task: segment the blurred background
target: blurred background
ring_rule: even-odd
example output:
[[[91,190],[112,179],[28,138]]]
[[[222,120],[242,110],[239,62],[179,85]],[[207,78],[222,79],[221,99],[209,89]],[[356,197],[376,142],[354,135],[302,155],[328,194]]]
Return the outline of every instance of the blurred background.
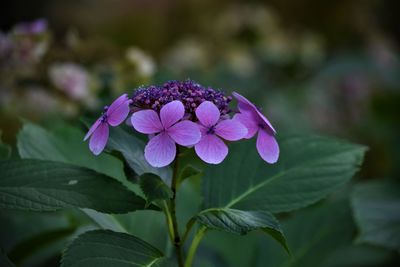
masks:
[[[99,113],[104,105],[123,92],[130,93],[140,85],[159,84],[172,79],[192,79],[203,85],[224,90],[241,92],[261,107],[280,134],[313,132],[336,136],[369,146],[365,163],[355,182],[398,180],[400,172],[400,30],[399,18],[400,2],[395,0],[345,0],[331,1],[309,0],[234,1],[190,0],[114,0],[63,0],[55,1],[45,0],[29,1],[15,0],[1,2],[0,15],[0,126],[3,142],[14,145],[23,120],[45,125],[60,119],[76,124],[82,116],[93,116]],[[323,261],[328,265],[314,264],[301,266],[397,266],[399,253],[374,246],[348,249],[334,248],[340,256],[368,259],[363,262],[334,262],[331,254]],[[15,249],[25,234],[15,235],[7,227],[8,235],[2,235],[2,247],[7,253],[14,250],[13,259],[24,256],[25,266],[41,266],[44,260],[30,261],[28,256],[16,253]],[[1,213],[0,223],[12,225],[20,233],[17,221],[21,224],[34,215]],[[220,246],[203,252],[205,256],[221,261],[216,266],[236,266],[232,262],[224,263],[223,256],[228,253]],[[61,225],[65,224],[62,218],[52,215],[52,219],[35,218],[44,222],[43,229],[50,230],[48,223],[54,220]],[[33,230],[25,236],[36,237],[38,233]],[[357,230],[353,228],[352,237],[357,236]],[[47,266],[54,266],[47,258]],[[398,221],[400,210],[396,208]],[[353,224],[350,215],[348,224]]]

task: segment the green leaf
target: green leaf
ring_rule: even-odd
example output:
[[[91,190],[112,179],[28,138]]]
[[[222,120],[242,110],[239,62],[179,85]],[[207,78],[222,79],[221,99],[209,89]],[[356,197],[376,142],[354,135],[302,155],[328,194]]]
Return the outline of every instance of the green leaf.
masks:
[[[144,208],[145,204],[145,200],[131,192],[119,182],[114,179],[85,168],[62,163],[34,160],[15,160],[0,162],[0,172],[2,175],[0,179],[0,208],[29,210],[40,211],[50,211],[68,207],[90,208],[99,211],[109,213],[126,213],[126,212]]]
[[[288,241],[288,245],[291,250],[291,257],[289,257],[275,244],[266,239],[260,239],[259,243],[256,247],[257,253],[257,262],[252,265],[262,267],[266,266],[283,267],[289,267],[320,266],[338,249],[349,244],[352,239],[354,231],[354,225],[352,224],[350,208],[347,199],[332,203],[324,203],[298,212],[294,214],[287,220],[282,223],[282,227]]]
[[[149,203],[156,200],[166,200],[172,198],[173,194],[172,190],[165,183],[161,178],[154,174],[150,173],[145,173],[140,176],[140,186],[146,196]]]
[[[164,181],[169,180],[172,174],[172,170],[168,167],[158,168],[153,167],[145,160],[144,155],[144,151],[145,143],[141,140],[134,136],[133,131],[130,134],[120,127],[110,128],[110,137],[107,146],[107,148],[121,152],[123,156],[131,168],[139,175],[146,173],[153,173],[161,177]]]
[[[199,177],[201,177],[203,171],[198,168],[189,164],[190,165],[186,165],[182,170],[180,174],[179,181],[181,182],[185,180],[186,179],[194,178]]]
[[[98,156],[94,156],[90,151],[87,143],[83,142],[84,133],[78,129],[72,127],[66,126],[59,127],[51,132],[31,123],[25,123],[18,135],[17,145],[20,156],[25,159],[34,159],[47,160],[72,164],[92,169],[98,172],[117,179],[121,181],[125,179],[122,162],[114,157],[104,153]]]
[[[197,221],[201,224],[206,226],[211,229],[221,230],[230,233],[242,235],[254,230],[261,230],[270,235],[276,240],[289,252],[286,241],[279,224],[275,217],[271,213],[263,211],[244,211],[232,209],[209,209],[201,212],[196,216]]]
[[[99,267],[107,267],[111,266],[115,267],[138,266],[142,267],[161,266],[160,264],[165,261],[163,254],[156,248],[142,240],[134,236],[123,233],[118,233],[106,230],[96,230],[87,232],[81,235],[76,239],[72,243],[65,252],[62,259],[61,267],[90,267],[94,266]]]
[[[254,142],[250,141],[242,141],[231,146],[229,155],[222,164],[208,167],[205,172],[203,186],[204,204],[205,208],[234,208],[242,210],[260,210],[269,211],[274,213],[294,210],[311,204],[325,197],[348,182],[359,168],[366,148],[362,146],[348,143],[334,139],[312,136],[287,138],[279,141],[281,153],[278,163],[271,165],[262,160],[258,154]]]
[[[352,206],[356,222],[360,231],[358,241],[383,246],[390,249],[400,249],[400,183],[392,182],[371,182],[358,185],[355,189],[352,195]]]

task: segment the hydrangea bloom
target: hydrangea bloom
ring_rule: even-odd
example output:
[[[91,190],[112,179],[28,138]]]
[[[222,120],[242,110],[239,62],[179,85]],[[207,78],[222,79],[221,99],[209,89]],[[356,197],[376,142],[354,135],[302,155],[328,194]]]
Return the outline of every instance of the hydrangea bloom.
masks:
[[[103,151],[107,142],[109,134],[109,125],[113,126],[117,126],[125,120],[128,115],[130,110],[129,106],[131,102],[127,94],[123,94],[114,101],[109,107],[107,105],[104,109],[102,116],[93,124],[84,138],[85,142],[90,136],[89,147],[93,154],[98,155]]]
[[[160,110],[160,114],[153,110],[149,109],[134,112],[131,118],[132,126],[139,132],[146,134],[158,134],[151,138],[145,148],[145,157],[149,164],[155,167],[162,167],[170,164],[175,159],[176,153],[176,143],[185,146],[190,146],[199,142],[201,135],[198,127],[195,123],[188,120],[179,121],[185,116],[185,108],[181,101],[175,100],[163,106]]]
[[[190,80],[182,82],[178,81],[171,81],[159,86],[142,87],[135,91],[131,100],[124,95],[117,99],[93,125],[86,136],[85,140],[91,136],[90,149],[97,155],[104,149],[108,136],[108,125],[115,126],[121,123],[127,116],[131,106],[132,116],[130,122],[134,129],[141,133],[149,135],[150,139],[145,148],[144,155],[148,163],[155,167],[167,166],[175,160],[177,149],[176,145],[193,146],[197,155],[204,161],[211,164],[219,164],[225,159],[228,153],[228,147],[224,141],[235,141],[245,138],[252,138],[258,131],[257,149],[263,160],[269,163],[275,163],[279,156],[279,147],[275,138],[275,130],[270,123],[251,102],[239,94],[233,93],[237,100],[240,113],[234,114],[233,119],[229,118],[232,111],[229,107],[229,103],[232,99],[221,91],[203,87]]]
[[[256,148],[262,159],[269,163],[274,163],[278,160],[279,156],[279,146],[275,138],[276,131],[266,117],[259,111],[257,107],[246,98],[239,94],[233,91],[233,95],[237,100],[240,113],[236,114],[234,118],[243,124],[247,128],[248,132],[245,138],[250,139],[258,132]]]
[[[220,112],[215,104],[209,101],[204,101],[196,110],[196,115],[199,121],[199,125],[202,136],[200,141],[195,146],[195,150],[198,156],[204,161],[211,164],[220,164],[228,154],[228,146],[222,141],[220,137],[229,141],[237,141],[247,135],[247,129],[242,124],[235,120],[230,119],[220,120]]]

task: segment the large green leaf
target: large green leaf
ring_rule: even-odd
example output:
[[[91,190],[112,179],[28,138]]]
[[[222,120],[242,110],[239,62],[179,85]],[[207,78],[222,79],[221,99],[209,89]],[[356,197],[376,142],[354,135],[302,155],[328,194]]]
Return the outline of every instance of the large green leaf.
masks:
[[[352,195],[352,204],[356,222],[360,231],[358,240],[360,241],[383,246],[392,249],[400,249],[400,183],[391,182],[371,182],[358,185],[355,189]]]
[[[362,161],[366,148],[362,146],[348,143],[334,139],[312,136],[287,138],[279,141],[281,153],[278,163],[270,165],[261,159],[256,150],[254,142],[250,141],[242,141],[231,146],[229,155],[222,164],[208,167],[205,172],[203,185],[204,203],[205,208],[234,208],[244,210],[263,210],[273,212],[281,212],[294,210],[311,204],[321,199],[348,182],[358,169]]]
[[[145,160],[144,155],[144,151],[145,143],[134,135],[132,129],[132,133],[129,133],[120,127],[110,128],[110,137],[108,141],[107,148],[121,152],[123,156],[129,165],[138,175],[142,175],[144,173],[153,173],[159,176],[164,180],[170,179],[172,172],[169,167],[157,168],[153,167]]]
[[[257,249],[258,253],[257,262],[252,265],[262,267],[266,266],[283,267],[301,267],[308,266],[319,267],[338,249],[350,243],[352,239],[354,228],[351,219],[351,214],[348,202],[344,200],[339,202],[329,203],[322,203],[321,205],[304,210],[294,214],[287,221],[283,222],[283,228],[292,254],[290,258],[275,244],[266,239],[261,239]]]
[[[50,160],[52,161],[68,163],[92,169],[98,172],[120,180],[124,179],[123,166],[122,162],[114,157],[104,153],[98,156],[94,156],[90,151],[87,143],[83,142],[84,133],[78,129],[64,125],[55,129],[51,132],[31,123],[25,123],[21,131],[19,132],[17,144],[19,153],[21,158],[30,159]]]
[[[36,160],[15,160],[0,162],[0,208],[42,211],[49,211],[67,207],[89,208],[108,213],[126,213],[126,212],[144,208],[145,204],[145,200],[130,191],[118,181],[104,175],[88,169],[68,164]]]
[[[170,265],[162,265],[167,263],[165,258],[159,250],[142,240],[134,236],[123,233],[118,233],[106,230],[96,230],[94,231],[86,232],[73,241],[63,255],[61,267],[68,267],[72,266],[77,267],[90,267],[94,266],[99,267],[107,267],[111,266],[115,267],[138,266],[146,267],[155,266],[172,266]]]
[[[289,252],[285,238],[278,222],[276,219],[271,213],[263,211],[244,211],[232,209],[210,209],[200,212],[196,217],[197,221],[211,229],[220,230],[235,234],[244,235],[251,231],[259,229],[271,235],[275,239]]]

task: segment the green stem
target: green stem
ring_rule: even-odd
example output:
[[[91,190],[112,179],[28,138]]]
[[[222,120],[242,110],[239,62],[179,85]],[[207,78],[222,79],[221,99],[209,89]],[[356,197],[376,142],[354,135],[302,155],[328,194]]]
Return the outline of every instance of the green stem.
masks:
[[[199,229],[195,235],[190,246],[188,254],[185,262],[184,267],[191,267],[197,249],[199,245],[201,240],[206,232],[207,228],[203,226],[199,228]]]
[[[173,236],[173,241],[175,249],[179,267],[183,267],[184,265],[183,258],[183,254],[181,238],[180,239],[178,224],[176,216],[176,196],[178,180],[178,167],[179,149],[177,152],[177,156],[174,163],[172,180],[171,184],[171,188],[173,193],[173,196],[171,202],[171,212]]]
[[[168,227],[169,235],[172,243],[173,242],[174,242],[175,237],[174,235],[173,222],[171,214],[168,206],[167,201],[163,200],[165,201],[162,201],[163,205],[163,207],[165,214]]]

